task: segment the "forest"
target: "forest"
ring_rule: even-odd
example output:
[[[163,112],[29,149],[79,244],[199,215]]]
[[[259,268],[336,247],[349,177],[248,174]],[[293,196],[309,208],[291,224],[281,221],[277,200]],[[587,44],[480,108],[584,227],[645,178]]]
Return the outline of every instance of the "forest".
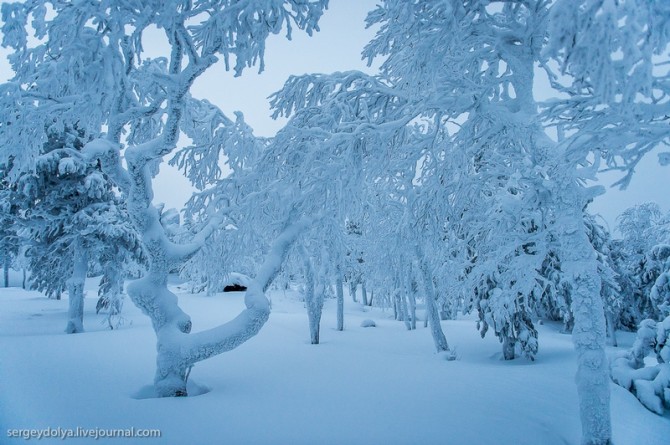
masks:
[[[662,0],[380,0],[364,24],[375,32],[360,55],[375,72],[347,71],[291,75],[267,101],[282,127],[272,137],[258,136],[241,111],[228,115],[207,97],[195,97],[192,86],[206,73],[219,70],[242,76],[265,70],[266,41],[274,36],[314,35],[329,12],[329,0],[29,0],[1,3],[0,33],[13,77],[0,85],[0,326],[0,343],[8,358],[0,360],[0,444],[36,429],[61,426],[120,427],[131,420],[153,419],[161,425],[163,443],[375,443],[580,443],[584,445],[663,444],[670,436],[670,220],[667,202],[641,202],[623,211],[612,228],[589,205],[608,190],[598,182],[603,173],[618,175],[615,186],[626,189],[643,159],[654,158],[664,176],[670,160],[670,2]],[[165,163],[179,170],[195,190],[183,208],[169,208],[154,198],[157,177]],[[184,416],[200,422],[229,398],[251,414],[226,436],[225,427],[198,423],[199,432],[170,428]],[[399,392],[398,403],[429,414],[408,416],[407,430],[384,436],[405,414],[395,407],[376,410],[371,399],[387,392]],[[287,418],[269,420],[271,437],[254,430],[254,411],[287,402]],[[75,413],[83,403],[114,407],[111,417]],[[488,431],[459,430],[459,406]],[[308,404],[323,412],[315,423],[293,424]],[[378,416],[365,434],[366,411],[350,419],[357,400]],[[503,418],[510,405],[527,418],[547,409],[535,423]],[[35,417],[33,403],[60,404],[63,410]],[[456,386],[470,382],[473,397],[449,401]],[[543,408],[542,393],[559,395],[561,408]],[[300,404],[276,389],[288,377]],[[14,387],[22,379],[39,384],[25,394]],[[352,370],[373,382],[343,383]],[[52,378],[62,381],[63,395],[41,381]],[[160,57],[148,43],[147,35],[160,36]],[[539,76],[552,92],[538,99]],[[108,379],[122,394],[96,387]],[[228,366],[245,371],[234,376],[217,371]],[[200,371],[208,380],[196,385],[189,377]],[[304,372],[303,378],[292,378],[291,362]],[[497,372],[501,389],[486,386]],[[570,431],[560,438],[562,415]],[[340,431],[349,420],[357,433]],[[133,393],[153,374],[152,384]],[[329,400],[317,397],[328,386]],[[334,419],[326,420],[331,399]]]

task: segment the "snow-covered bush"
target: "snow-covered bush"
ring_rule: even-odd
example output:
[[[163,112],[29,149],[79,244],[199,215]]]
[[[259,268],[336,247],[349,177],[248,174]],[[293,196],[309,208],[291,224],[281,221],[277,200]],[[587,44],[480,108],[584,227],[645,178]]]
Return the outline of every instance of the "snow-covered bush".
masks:
[[[613,360],[611,368],[611,375],[614,382],[632,392],[646,408],[658,414],[663,414],[666,409],[670,409],[670,315],[660,322],[656,322],[650,319],[643,320],[638,330],[637,337],[631,349],[622,356]]]
[[[369,319],[365,319],[361,321],[360,326],[364,328],[372,327],[376,327],[376,322],[375,324],[374,320]]]

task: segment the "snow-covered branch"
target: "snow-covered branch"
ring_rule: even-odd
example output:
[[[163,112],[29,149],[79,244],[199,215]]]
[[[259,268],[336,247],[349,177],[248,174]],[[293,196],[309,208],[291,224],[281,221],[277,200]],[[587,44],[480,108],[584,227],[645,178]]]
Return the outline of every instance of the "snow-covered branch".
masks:
[[[312,222],[311,218],[304,217],[295,222],[290,223],[275,240],[247,290],[245,298],[246,309],[231,321],[212,329],[180,337],[178,341],[183,355],[181,356],[179,366],[187,366],[210,357],[233,349],[255,335],[267,320],[270,313],[270,307],[269,302],[264,293],[280,270],[290,247],[306,228],[310,226]]]

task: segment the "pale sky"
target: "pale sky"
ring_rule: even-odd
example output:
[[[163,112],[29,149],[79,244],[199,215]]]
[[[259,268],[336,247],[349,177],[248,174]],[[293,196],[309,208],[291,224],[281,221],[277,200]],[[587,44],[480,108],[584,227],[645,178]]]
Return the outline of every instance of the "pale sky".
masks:
[[[376,0],[330,0],[328,9],[320,21],[320,31],[309,37],[306,33],[294,29],[291,42],[287,40],[284,33],[270,37],[266,45],[264,73],[258,74],[258,66],[245,70],[241,77],[234,77],[232,72],[226,72],[222,63],[210,69],[197,81],[192,90],[193,97],[205,98],[220,107],[225,114],[233,118],[233,111],[243,111],[246,121],[258,136],[272,136],[280,129],[284,121],[271,119],[268,97],[281,88],[290,75],[321,73],[330,73],[338,71],[358,70],[374,73],[360,57],[363,46],[374,37],[374,31],[365,28],[365,17],[376,5]],[[157,202],[165,202],[170,207],[181,208],[183,203],[190,197],[191,190],[189,182],[167,165],[163,165],[161,175],[156,182],[155,198]]]
[[[226,72],[221,64],[213,67],[199,79],[192,90],[194,97],[206,98],[221,108],[227,115],[232,116],[234,111],[242,111],[247,122],[258,136],[271,136],[281,127],[282,122],[271,120],[267,97],[281,88],[285,80],[292,74],[319,73],[329,73],[354,69],[372,72],[359,57],[364,45],[373,37],[373,31],[364,29],[364,19],[368,11],[374,8],[377,0],[332,0],[320,23],[321,31],[310,37],[295,29],[292,41],[287,41],[283,34],[272,37],[267,41],[265,59],[266,70],[259,76],[257,68],[246,69],[241,77],[235,78],[231,72]],[[670,168],[658,166],[657,153],[651,153],[640,165],[628,189],[623,192],[608,187],[606,194],[595,201],[590,210],[601,215],[614,231],[616,216],[632,205],[647,201],[656,201],[666,213],[670,208]],[[163,165],[161,173],[155,183],[155,200],[180,209],[191,194],[191,188],[187,181],[167,165]],[[0,80],[7,80],[12,75],[5,58],[7,52],[4,48],[0,52]],[[151,36],[147,36],[146,48],[150,49],[148,56],[162,55],[160,44],[152,42]],[[601,175],[603,184],[608,185],[612,182],[611,175]]]

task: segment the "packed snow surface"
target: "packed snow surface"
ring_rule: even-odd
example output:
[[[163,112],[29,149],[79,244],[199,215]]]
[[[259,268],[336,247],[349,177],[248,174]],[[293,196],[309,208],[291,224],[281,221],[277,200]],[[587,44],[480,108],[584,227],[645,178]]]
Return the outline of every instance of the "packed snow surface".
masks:
[[[189,390],[194,397],[158,399],[149,397],[155,366],[155,337],[148,318],[126,300],[123,325],[110,332],[103,315],[95,315],[95,290],[89,279],[84,321],[85,333],[68,335],[63,332],[67,317],[67,293],[60,302],[18,288],[0,289],[0,444],[24,443],[24,439],[7,437],[8,429],[72,428],[161,429],[161,439],[100,439],[94,443],[237,444],[440,444],[554,445],[580,444],[580,428],[575,380],[576,356],[570,335],[560,333],[560,326],[548,322],[539,327],[540,351],[534,363],[525,359],[502,361],[500,345],[493,336],[481,340],[470,317],[442,323],[456,360],[437,355],[428,329],[406,330],[403,322],[393,321],[392,312],[373,308],[365,311],[345,297],[345,331],[336,331],[336,300],[326,300],[322,321],[320,345],[310,345],[306,310],[296,291],[269,291],[273,303],[270,319],[257,336],[237,349],[197,364],[190,373]],[[652,414],[624,389],[611,384],[613,435],[615,445],[667,445],[670,437],[670,416]],[[170,287],[179,297],[182,308],[193,318],[194,332],[210,328],[236,316],[244,306],[244,293],[225,293],[211,297],[188,294],[175,284]],[[620,333],[620,349],[630,348],[635,334]],[[377,329],[364,329],[361,322],[373,316]],[[39,443],[68,443],[59,439],[42,439]]]

